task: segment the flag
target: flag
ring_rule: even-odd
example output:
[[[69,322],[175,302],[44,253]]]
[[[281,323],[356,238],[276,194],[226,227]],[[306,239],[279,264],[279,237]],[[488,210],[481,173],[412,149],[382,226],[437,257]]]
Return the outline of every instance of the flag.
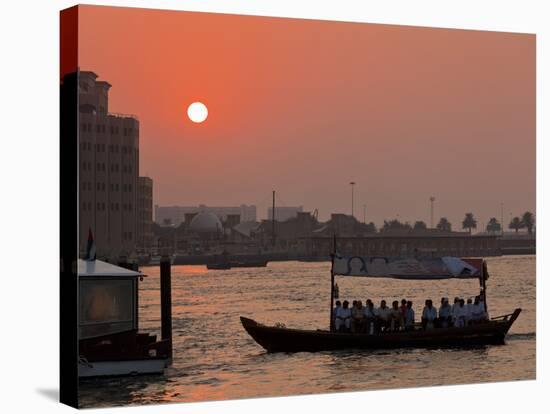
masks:
[[[96,259],[96,248],[91,229],[90,227],[88,237],[86,253],[84,260],[91,261],[95,261]]]

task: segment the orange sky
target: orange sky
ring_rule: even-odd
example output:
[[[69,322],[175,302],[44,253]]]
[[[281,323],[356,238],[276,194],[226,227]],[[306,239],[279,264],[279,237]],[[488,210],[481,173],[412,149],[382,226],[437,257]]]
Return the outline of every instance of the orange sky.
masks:
[[[91,70],[113,85],[110,92],[110,111],[137,114],[140,120],[140,173],[154,178],[156,204],[219,205],[257,204],[260,218],[265,216],[273,188],[278,192],[279,205],[303,205],[306,210],[318,208],[321,220],[333,212],[350,213],[350,180],[356,181],[355,215],[363,220],[363,204],[367,204],[367,220],[379,223],[385,218],[429,220],[429,195],[436,195],[436,218],[447,216],[457,229],[465,211],[473,211],[483,226],[491,215],[500,219],[500,206],[503,201],[506,217],[535,209],[535,35],[377,25],[90,6],[82,6],[79,15],[79,63],[81,70]],[[185,115],[188,104],[199,99],[209,107],[209,119],[203,124],[192,124]]]

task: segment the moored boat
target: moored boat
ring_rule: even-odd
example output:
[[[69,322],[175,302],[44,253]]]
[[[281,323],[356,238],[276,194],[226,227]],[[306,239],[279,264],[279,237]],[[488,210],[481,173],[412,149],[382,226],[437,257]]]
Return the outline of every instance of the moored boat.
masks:
[[[214,270],[226,270],[231,269],[232,265],[231,263],[227,262],[223,262],[219,263],[209,263],[206,265],[207,269]]]
[[[246,268],[257,267],[266,267],[268,262],[268,260],[241,260],[237,261],[231,262],[231,267],[242,267]]]
[[[141,273],[98,260],[78,260],[79,290],[79,355],[78,374],[80,378],[89,377],[114,376],[144,374],[161,374],[169,362],[171,351],[171,340],[157,340],[157,336],[144,332],[140,332],[138,326],[138,281],[146,276]]]

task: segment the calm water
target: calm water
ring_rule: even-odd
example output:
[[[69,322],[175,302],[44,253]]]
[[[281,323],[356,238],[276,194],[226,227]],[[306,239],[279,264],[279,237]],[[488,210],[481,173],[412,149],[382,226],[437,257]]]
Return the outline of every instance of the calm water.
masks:
[[[334,351],[318,353],[268,354],[247,335],[240,324],[239,315],[245,315],[268,324],[283,322],[289,327],[324,328],[328,326],[328,305],[330,284],[329,263],[274,262],[262,269],[235,269],[223,271],[209,271],[203,266],[178,266],[172,268],[174,360],[163,376],[147,376],[105,380],[88,380],[81,382],[80,395],[82,407],[90,407],[168,402],[181,402],[348,391],[464,383],[535,379],[535,256],[509,256],[489,259],[488,301],[490,316],[510,313],[518,306],[524,309],[509,333],[506,345],[463,350]],[[416,314],[420,314],[422,302],[428,297],[438,300],[443,296],[472,296],[479,292],[478,280],[448,281],[400,281],[388,279],[343,278],[339,277],[340,299],[372,299],[376,301],[406,298],[413,300]],[[160,334],[159,268],[144,268],[149,277],[141,283],[140,304],[140,329]]]

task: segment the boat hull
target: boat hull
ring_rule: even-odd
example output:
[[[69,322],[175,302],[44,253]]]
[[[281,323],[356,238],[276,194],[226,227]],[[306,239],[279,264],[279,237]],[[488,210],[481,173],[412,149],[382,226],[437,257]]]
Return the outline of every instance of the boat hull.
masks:
[[[241,323],[249,335],[260,345],[269,352],[310,352],[345,349],[380,349],[446,347],[463,347],[496,344],[504,344],[505,337],[510,327],[521,311],[521,309],[517,309],[507,320],[493,320],[461,328],[440,328],[428,330],[400,331],[375,335],[346,333],[340,333],[318,330],[304,330],[264,326],[251,319],[241,317]]]
[[[147,358],[149,359],[133,360],[82,362],[79,362],[78,375],[81,378],[85,378],[115,376],[140,375],[153,374],[162,374],[168,363],[168,358]]]

